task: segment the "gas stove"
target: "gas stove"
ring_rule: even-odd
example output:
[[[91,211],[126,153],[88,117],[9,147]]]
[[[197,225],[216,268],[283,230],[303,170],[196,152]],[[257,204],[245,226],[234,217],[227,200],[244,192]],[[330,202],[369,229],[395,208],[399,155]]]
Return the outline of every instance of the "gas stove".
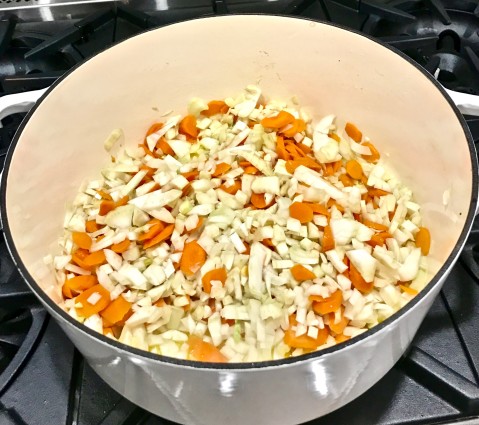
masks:
[[[299,16],[333,22],[374,36],[403,51],[430,72],[448,89],[479,96],[479,5],[477,0],[296,0],[258,1],[240,0],[72,1],[0,0],[0,95],[23,92],[47,87],[74,65],[109,46],[148,29],[191,18],[233,13],[267,13]],[[362,396],[341,409],[309,423],[313,425],[436,424],[479,424],[479,337],[476,328],[479,318],[479,230],[477,220],[461,256],[406,354],[384,378]],[[147,425],[172,423],[138,408],[108,387],[92,370],[67,338],[36,300],[14,267],[2,238],[0,245],[0,424],[4,425]],[[17,113],[0,120],[0,166],[14,134],[25,114]],[[479,117],[465,116],[475,141],[479,143]]]

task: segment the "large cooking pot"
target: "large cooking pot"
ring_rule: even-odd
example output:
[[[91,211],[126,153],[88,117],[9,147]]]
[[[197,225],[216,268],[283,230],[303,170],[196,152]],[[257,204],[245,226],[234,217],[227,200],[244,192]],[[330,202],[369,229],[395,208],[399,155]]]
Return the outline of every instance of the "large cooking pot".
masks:
[[[25,118],[8,152],[2,179],[1,212],[6,241],[17,266],[31,289],[99,375],[114,389],[141,407],[173,421],[191,424],[294,424],[325,415],[353,400],[373,385],[393,366],[408,346],[460,252],[468,234],[476,210],[478,181],[475,149],[463,118],[440,85],[405,56],[365,36],[328,24],[301,19],[267,16],[225,16],[184,22],[138,35],[86,61],[52,86]],[[189,97],[220,98],[234,94],[250,83],[257,83],[270,98],[289,98],[295,94],[316,118],[332,113],[357,124],[373,141],[422,204],[424,221],[432,235],[429,285],[404,308],[373,329],[349,341],[324,350],[284,360],[238,364],[209,364],[163,357],[135,349],[98,334],[72,319],[57,305],[61,294],[52,274],[41,259],[54,249],[61,232],[66,201],[72,199],[84,178],[94,178],[108,159],[102,143],[113,128],[122,128],[130,145],[139,144],[148,126],[170,108],[182,113]]]

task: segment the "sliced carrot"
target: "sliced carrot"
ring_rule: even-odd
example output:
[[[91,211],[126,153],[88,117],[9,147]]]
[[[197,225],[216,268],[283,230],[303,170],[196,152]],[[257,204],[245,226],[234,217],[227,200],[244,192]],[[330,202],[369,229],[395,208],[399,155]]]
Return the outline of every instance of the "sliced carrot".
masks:
[[[251,202],[253,206],[259,209],[263,209],[268,208],[275,203],[274,199],[268,204],[266,204],[264,194],[260,193],[253,193],[251,196]]]
[[[213,171],[212,177],[217,177],[222,175],[229,171],[231,168],[232,167],[228,164],[223,162],[217,165],[214,172]]]
[[[366,242],[369,245],[373,247],[378,246],[376,245],[382,246],[385,244],[385,240],[387,239],[383,234],[388,232],[381,232],[373,235],[370,240]]]
[[[303,151],[297,147],[295,143],[288,140],[285,144],[285,148],[287,152],[291,155],[293,159],[298,159],[304,157],[305,157],[305,155]]]
[[[150,135],[157,132],[158,131],[162,128],[163,128],[164,124],[162,123],[155,123],[151,125],[147,131],[145,137],[145,139]]]
[[[355,160],[348,160],[346,164],[346,171],[348,175],[354,179],[359,180],[360,180],[363,174],[363,171],[361,166],[359,162]]]
[[[112,324],[116,324],[122,320],[131,309],[131,303],[127,301],[124,297],[120,295],[107,306],[100,314],[102,318],[106,320]]]
[[[80,276],[76,276],[72,278],[65,281],[64,286],[71,290],[78,292],[83,291],[92,287],[98,284],[98,278],[94,275],[82,275]]]
[[[114,333],[112,327],[105,327],[104,325],[103,330],[103,335],[108,336],[114,336]],[[105,326],[105,323],[104,324]]]
[[[249,166],[244,169],[244,173],[246,174],[255,175],[259,174],[259,170],[255,167],[253,166]]]
[[[365,160],[371,163],[375,163],[380,159],[380,155],[378,151],[375,147],[371,142],[364,142],[361,144],[370,148],[371,154],[369,155],[361,155]]]
[[[121,242],[117,243],[111,245],[110,249],[115,252],[119,254],[120,254],[128,250],[130,243],[131,242],[127,239],[126,239]]]
[[[180,174],[184,177],[190,182],[196,179],[199,175],[199,171],[197,170],[194,170]]]
[[[101,190],[96,190],[96,191],[100,196],[103,200],[107,200],[111,201],[113,200],[110,194],[100,189]]]
[[[343,183],[343,186],[348,187],[353,186],[354,184],[354,180],[349,177],[350,176],[346,174],[342,174],[339,176],[339,180]]]
[[[316,275],[311,271],[305,267],[299,264],[295,264],[291,269],[291,272],[295,280],[299,281],[300,282],[308,280],[312,280],[316,278]]]
[[[331,250],[335,248],[335,242],[331,227],[329,224],[324,228],[324,230],[322,244],[322,252],[326,252]]]
[[[310,154],[312,152],[312,148],[309,147],[302,143],[300,143],[297,145],[299,149],[300,149],[306,154]]]
[[[328,136],[329,137],[333,139],[339,143],[341,140],[339,136],[335,133],[329,133]]]
[[[373,282],[366,282],[362,276],[352,263],[351,262],[349,271],[350,279],[354,287],[358,290],[363,293],[369,293],[373,288]]]
[[[189,355],[193,358],[198,361],[206,362],[221,363],[227,362],[227,358],[214,345],[204,341],[198,337],[194,335],[190,335],[188,340],[189,348]]]
[[[83,260],[85,264],[89,266],[89,267],[93,267],[98,266],[105,263],[106,262],[106,258],[104,253],[103,250],[99,250],[101,251],[97,251],[90,254]]]
[[[233,185],[230,186],[226,186],[225,184],[223,184],[218,188],[228,193],[233,195],[241,189],[241,182],[239,181],[235,181]]]
[[[83,261],[89,254],[89,250],[79,249],[72,254],[72,260],[75,264],[84,269],[88,270],[91,267]]]
[[[285,344],[293,348],[310,349],[315,349],[321,345],[325,343],[329,335],[329,333],[325,326],[323,329],[318,328],[318,333],[317,338],[313,338],[308,336],[304,334],[300,336],[296,336],[296,332],[291,328],[296,325],[296,321],[294,315],[290,317],[290,328],[285,331],[284,340],[283,338]]]
[[[293,123],[295,119],[293,115],[285,111],[280,111],[279,114],[273,117],[265,118],[260,121],[261,125],[266,128],[279,129],[289,124]]]
[[[421,250],[422,255],[428,255],[429,253],[431,241],[431,236],[429,230],[425,227],[420,227],[418,231],[415,236],[415,239],[416,247],[420,248]]]
[[[248,255],[250,254],[250,250],[251,248],[249,244],[247,242],[243,241],[244,247],[245,245],[246,251],[242,254],[244,255]]]
[[[383,196],[388,195],[391,193],[384,190],[372,187],[368,187],[368,194],[372,197],[379,197]]]
[[[294,218],[298,220],[303,224],[313,221],[313,210],[308,203],[299,202],[295,202],[290,205],[289,209],[290,217]]]
[[[196,126],[196,117],[192,115],[187,115],[180,121],[179,126],[179,133],[185,135],[191,139],[196,139],[198,135],[198,130]]]
[[[224,101],[220,100],[213,100],[209,102],[208,103],[208,109],[201,112],[201,114],[207,117],[209,117],[218,114],[224,114],[228,112],[229,108],[227,104]]]
[[[92,240],[90,236],[87,233],[83,232],[72,232],[72,236],[73,242],[80,248],[89,250],[92,244]]]
[[[202,278],[202,283],[204,291],[209,294],[211,293],[211,286],[212,288],[211,282],[214,281],[221,281],[224,286],[227,277],[227,273],[225,268],[223,267],[224,268],[220,268],[208,271]]]
[[[350,339],[352,337],[341,334],[340,334],[335,337],[335,342],[338,344],[346,341]]]
[[[146,249],[151,247],[166,240],[170,237],[174,230],[175,226],[174,224],[170,224],[165,227],[154,237],[146,241],[142,246]]]
[[[404,285],[399,285],[400,288],[405,292],[411,295],[417,295],[418,293],[418,291],[414,289]]]
[[[158,141],[156,145],[156,148],[161,149],[164,155],[176,156],[174,151],[163,136]]]
[[[104,216],[115,208],[116,206],[114,201],[107,200],[103,200],[100,205],[99,215],[102,216]]]
[[[152,177],[155,173],[156,171],[155,169],[150,167],[146,165],[139,166],[141,171],[147,171],[146,176]]]
[[[309,299],[313,302],[312,307],[314,311],[318,314],[323,315],[336,312],[341,306],[343,299],[342,292],[341,290],[337,290],[332,293],[329,297],[325,298],[318,296],[310,296]]]
[[[129,200],[129,198],[128,196],[124,196],[115,203],[115,208],[121,206],[123,206],[127,204]]]
[[[346,212],[345,211],[344,207],[338,203],[338,202],[331,198],[331,199],[328,200],[327,205],[327,206],[330,210],[333,206],[337,208],[336,209],[342,213]]]
[[[285,168],[289,173],[293,174],[296,169],[297,168],[302,165],[308,168],[318,171],[322,169],[322,165],[318,163],[312,159],[308,157],[302,157],[292,160],[288,160],[287,159]]]
[[[80,303],[82,304],[82,307],[76,307],[76,311],[78,315],[87,318],[94,314],[98,313],[107,307],[110,302],[110,295],[109,291],[99,284],[97,284],[83,292],[75,298],[75,304]],[[100,294],[100,298],[94,305],[88,302],[89,297],[96,293]]]
[[[341,319],[339,323],[335,323],[335,313],[330,313],[329,316],[329,325],[328,325],[331,331],[338,335],[338,334],[342,334],[342,333],[347,325],[348,325],[349,321],[344,315],[344,308],[345,307],[341,306]]]
[[[202,267],[206,260],[206,253],[196,240],[190,242],[185,244],[183,252],[180,261],[180,268],[184,275],[188,276],[192,276]]]
[[[163,307],[163,306],[167,305],[164,299],[162,298],[161,298],[153,304],[154,306],[159,307]]]
[[[351,137],[355,142],[360,143],[362,139],[362,132],[353,124],[349,122],[345,125],[345,130],[349,137]]]
[[[301,119],[295,119],[293,123],[292,122],[291,127],[286,130],[282,131],[282,134],[287,137],[292,137],[306,129],[306,123]]]
[[[62,287],[62,294],[64,298],[70,299],[74,297],[74,295],[71,289],[65,284],[63,284]]]
[[[283,137],[281,136],[277,136],[276,141],[276,150],[279,159],[288,160],[290,159],[290,154],[286,151]]]
[[[157,219],[154,219],[147,223],[151,225],[147,231],[138,237],[138,241],[145,241],[153,238],[163,230],[165,226],[164,225],[161,221]]]
[[[366,219],[363,219],[363,224],[370,228],[374,230],[383,231],[387,231],[389,227],[380,223],[374,222],[370,220]]]
[[[324,215],[328,217],[330,216],[330,214],[326,206],[316,203],[307,203],[311,209],[312,209],[314,214],[319,214]]]
[[[87,232],[90,233],[91,233],[95,232],[99,230],[104,226],[102,225],[97,224],[95,220],[87,220],[86,223],[85,227]]]

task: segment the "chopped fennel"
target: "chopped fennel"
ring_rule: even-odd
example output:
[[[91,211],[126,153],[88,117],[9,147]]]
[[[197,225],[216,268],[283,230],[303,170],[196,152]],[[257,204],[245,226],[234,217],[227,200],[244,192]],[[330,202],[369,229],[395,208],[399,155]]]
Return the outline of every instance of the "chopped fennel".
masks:
[[[115,129],[105,142],[105,150],[116,155],[95,180],[83,185],[64,219],[64,235],[59,239],[60,254],[47,260],[57,275],[64,299],[63,306],[70,315],[96,331],[135,347],[160,354],[200,361],[231,362],[271,360],[322,349],[354,337],[386,319],[413,298],[427,283],[426,257],[431,243],[429,231],[422,226],[420,205],[383,160],[374,146],[355,126],[328,115],[315,121],[297,103],[264,99],[258,86],[248,86],[240,95],[221,100],[190,99],[186,116],[177,115],[151,126],[138,150],[136,140],[124,141],[136,148],[123,148],[123,132]],[[445,190],[444,204],[449,200]]]

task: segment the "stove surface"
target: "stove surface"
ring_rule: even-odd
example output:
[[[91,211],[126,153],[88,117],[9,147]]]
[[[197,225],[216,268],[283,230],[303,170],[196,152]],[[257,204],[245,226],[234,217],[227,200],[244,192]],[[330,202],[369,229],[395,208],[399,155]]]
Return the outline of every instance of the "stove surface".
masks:
[[[4,10],[6,4],[0,4],[0,95],[47,87],[73,65],[111,45],[147,29],[190,18],[228,13],[264,13],[287,14],[332,21],[378,37],[403,51],[431,72],[448,88],[478,95],[479,85],[479,10],[477,0],[327,0],[260,1],[234,0],[155,1],[137,0],[117,2],[104,1],[82,8],[79,1],[67,10],[67,6]],[[309,423],[317,425],[339,425],[479,423],[479,334],[476,329],[479,318],[479,222],[477,219],[463,253],[406,354],[385,377],[361,397],[339,410]],[[7,425],[147,425],[172,423],[138,408],[108,387],[93,371],[55,323],[45,312],[23,282],[11,261],[2,237],[0,244],[0,425]],[[2,166],[10,141],[25,114],[14,114],[1,121],[0,136],[0,162]],[[466,117],[475,141],[479,142],[479,118]]]

